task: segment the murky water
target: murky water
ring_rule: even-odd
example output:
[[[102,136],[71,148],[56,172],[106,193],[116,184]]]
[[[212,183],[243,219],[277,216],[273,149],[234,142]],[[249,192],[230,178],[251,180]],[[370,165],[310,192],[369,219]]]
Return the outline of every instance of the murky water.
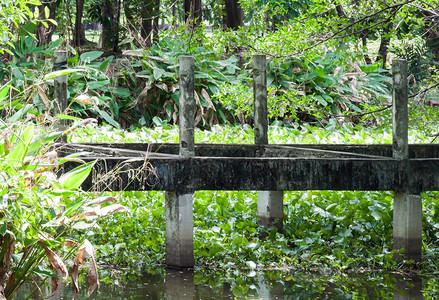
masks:
[[[207,270],[183,271],[159,268],[139,276],[115,274],[108,270],[101,270],[101,283],[99,291],[93,293],[90,299],[231,299],[372,299],[439,299],[439,277],[423,277],[389,273],[368,272],[343,274],[339,273],[324,274],[315,272],[299,272],[291,270],[256,271],[230,271],[226,272]],[[70,299],[74,296],[70,285],[63,289],[62,293],[51,299]],[[76,299],[86,299],[87,286],[83,285]],[[25,299],[24,289],[15,299]]]

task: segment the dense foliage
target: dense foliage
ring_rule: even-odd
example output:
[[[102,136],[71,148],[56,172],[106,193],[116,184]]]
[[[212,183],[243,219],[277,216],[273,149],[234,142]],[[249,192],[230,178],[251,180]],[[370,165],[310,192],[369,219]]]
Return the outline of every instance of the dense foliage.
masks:
[[[2,57],[0,79],[7,85],[12,84],[16,90],[8,89],[8,94],[19,93],[23,97],[8,107],[9,114],[26,107],[20,115],[30,112],[36,116],[51,111],[53,106],[50,102],[53,92],[51,81],[42,81],[43,75],[54,66],[49,61],[54,49],[64,48],[70,51],[69,67],[83,71],[69,77],[69,112],[81,116],[93,116],[116,127],[153,126],[155,117],[177,124],[179,114],[178,93],[178,56],[193,55],[196,59],[196,86],[197,126],[208,129],[215,124],[233,123],[253,124],[251,55],[264,53],[268,56],[267,75],[269,90],[270,119],[288,122],[313,122],[324,127],[332,117],[356,124],[360,122],[376,123],[375,115],[369,112],[389,107],[390,76],[388,55],[408,59],[412,91],[416,94],[423,85],[436,81],[435,23],[437,12],[429,7],[435,3],[410,1],[402,3],[388,1],[378,4],[344,1],[330,4],[323,1],[235,1],[245,17],[239,25],[225,30],[220,23],[230,17],[225,3],[210,4],[205,7],[206,20],[198,25],[178,23],[180,3],[157,2],[162,11],[148,10],[151,1],[147,1],[145,11],[135,12],[136,0],[125,1],[123,11],[114,0],[78,1],[78,7],[58,1],[46,5],[35,2],[20,1],[14,4],[3,5],[5,10],[2,28],[4,47],[11,55]],[[75,24],[75,31],[80,30],[74,20],[83,17],[85,21],[100,20],[104,28],[101,35],[120,30],[117,48],[124,52],[93,51],[87,52],[91,44],[76,44],[79,35],[75,32],[75,49],[68,45],[66,40],[59,39],[51,43],[54,24]],[[414,99],[421,106],[429,100],[428,94],[421,93]],[[126,14],[128,25],[117,24],[117,12]],[[101,5],[112,8],[113,17],[95,8]],[[155,18],[159,18],[169,25],[159,32]],[[70,36],[60,25],[56,30],[64,39]],[[154,38],[146,43],[144,33],[149,31]],[[51,38],[42,43],[42,27],[47,29],[44,35]],[[53,11],[64,10],[52,21]],[[16,24],[19,30],[11,30],[10,24]],[[134,26],[136,20],[143,20],[138,27]],[[87,38],[81,33],[81,40]]]

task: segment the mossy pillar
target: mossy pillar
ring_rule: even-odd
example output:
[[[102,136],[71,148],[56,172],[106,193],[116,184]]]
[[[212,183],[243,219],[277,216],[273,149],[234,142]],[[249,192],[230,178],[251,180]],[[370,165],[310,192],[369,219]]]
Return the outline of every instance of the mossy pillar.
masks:
[[[268,145],[268,116],[267,93],[266,66],[266,55],[253,55],[253,69],[254,91],[254,136],[255,144],[260,145]],[[277,226],[279,230],[282,230],[283,222],[283,191],[258,191],[258,224],[262,226],[269,226],[273,225]],[[263,156],[262,149],[259,154]]]
[[[193,244],[193,193],[182,193],[178,191],[166,191],[165,197],[166,235],[166,265],[170,267],[183,268],[193,267],[194,263]],[[190,157],[194,156],[194,107],[195,103],[194,98],[194,58],[190,56],[182,56],[179,58],[180,70],[180,96],[179,100],[180,108],[179,122],[180,128],[180,156],[186,157]]]
[[[413,191],[401,189],[395,191],[394,196],[393,233],[393,250],[405,249],[403,259],[421,262],[422,242],[422,204],[420,195],[413,192]],[[401,168],[400,179],[402,182],[402,187],[407,186],[404,184],[410,176],[407,162],[409,158],[408,143],[408,101],[407,78],[407,61],[402,59],[394,59],[392,63],[393,81],[393,158],[399,161]]]
[[[54,114],[55,116],[59,114],[64,114],[68,106],[68,89],[67,91],[68,83],[68,79],[67,75],[62,75],[54,78]],[[56,50],[54,53],[54,68],[53,66],[54,71],[59,71],[67,68],[67,64],[68,52],[65,50]],[[64,130],[68,124],[64,120],[60,120],[59,129]]]

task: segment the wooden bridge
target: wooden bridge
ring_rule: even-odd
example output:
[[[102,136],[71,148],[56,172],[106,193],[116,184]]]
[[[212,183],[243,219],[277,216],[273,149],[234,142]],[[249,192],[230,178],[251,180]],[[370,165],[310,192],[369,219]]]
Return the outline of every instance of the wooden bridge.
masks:
[[[86,150],[94,153],[94,157],[82,157],[86,161],[97,160],[90,179],[84,183],[83,188],[114,191],[133,190],[139,191],[156,190],[167,191],[165,199],[166,223],[166,264],[173,267],[190,267],[194,266],[193,245],[193,192],[197,190],[258,190],[258,216],[260,226],[275,225],[281,228],[283,219],[283,191],[300,190],[333,190],[394,191],[393,249],[405,248],[405,259],[421,260],[422,232],[422,207],[420,191],[439,190],[439,145],[408,145],[407,64],[406,60],[393,60],[393,145],[268,145],[267,89],[266,82],[266,57],[256,54],[253,58],[255,117],[255,145],[194,144],[194,59],[188,56],[180,56],[180,144],[148,144],[144,143],[126,144],[63,144],[62,149],[68,153]],[[72,163],[65,168],[75,167]]]

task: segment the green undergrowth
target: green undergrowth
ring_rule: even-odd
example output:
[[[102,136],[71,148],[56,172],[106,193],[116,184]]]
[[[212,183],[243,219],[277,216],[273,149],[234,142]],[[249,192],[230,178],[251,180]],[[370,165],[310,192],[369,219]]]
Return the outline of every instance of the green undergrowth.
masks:
[[[388,127],[370,128],[359,125],[355,127],[351,127],[345,123],[341,127],[334,121],[330,121],[328,125],[324,128],[312,126],[307,124],[297,125],[286,125],[280,122],[274,122],[269,128],[269,144],[286,144],[290,143],[305,144],[380,144],[392,144],[392,131]],[[162,124],[153,128],[142,127],[130,131],[118,129],[108,125],[100,126],[90,126],[76,130],[74,134],[69,139],[70,142],[112,142],[137,143],[141,142],[148,143],[178,143],[179,133],[178,125]],[[195,143],[242,144],[252,144],[254,140],[254,135],[252,127],[248,125],[235,124],[237,125],[216,125],[210,130],[195,129]],[[409,143],[430,143],[436,141],[433,136],[415,128],[416,129],[409,129]]]
[[[257,223],[257,191],[197,191],[194,196],[194,246],[196,267],[229,269],[240,268],[255,269],[280,267],[297,268],[304,270],[326,269],[339,271],[381,269],[398,269],[412,267],[410,261],[403,265],[393,261],[392,242],[393,192],[327,191],[284,192],[284,231],[279,233],[276,228],[258,228]],[[116,194],[121,204],[129,207],[131,211],[125,215],[115,215],[99,222],[100,227],[92,231],[89,238],[96,244],[98,260],[103,264],[134,267],[163,264],[165,259],[164,192],[124,192]],[[391,131],[384,129],[327,127],[323,129],[306,125],[285,127],[277,123],[269,127],[270,143],[391,143]],[[164,124],[153,129],[142,128],[130,132],[117,130],[107,126],[89,127],[77,131],[71,138],[71,142],[178,142],[178,127]],[[439,192],[422,193],[423,207],[423,273],[433,273],[439,266],[439,247],[436,242],[439,237]],[[252,143],[254,131],[248,126],[232,126],[213,127],[211,131],[196,130],[196,142],[209,143]],[[415,143],[429,142],[429,138],[421,132],[410,131],[410,142]]]

